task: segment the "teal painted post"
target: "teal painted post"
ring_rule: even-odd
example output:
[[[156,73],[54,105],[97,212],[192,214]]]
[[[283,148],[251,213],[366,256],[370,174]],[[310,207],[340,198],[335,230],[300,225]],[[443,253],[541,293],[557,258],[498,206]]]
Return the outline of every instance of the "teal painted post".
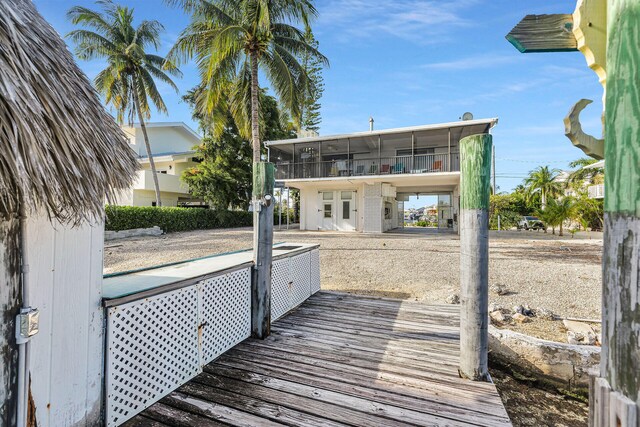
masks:
[[[274,164],[263,162],[253,164],[253,185],[254,233],[253,256],[254,266],[252,278],[252,336],[263,339],[270,335],[271,307],[271,280],[274,213],[274,200],[273,196],[275,169]]]
[[[595,379],[590,417],[593,426],[640,426],[640,89],[637,84],[640,73],[640,2],[636,0],[607,0],[607,83],[605,105],[605,223],[604,227],[602,345],[600,378]]]
[[[492,147],[492,136],[488,134],[480,134],[463,138],[460,142],[461,181],[460,186],[460,265],[461,303],[460,348],[460,373],[463,377],[476,381],[489,381],[488,364],[488,265],[489,249],[488,245],[489,207]]]

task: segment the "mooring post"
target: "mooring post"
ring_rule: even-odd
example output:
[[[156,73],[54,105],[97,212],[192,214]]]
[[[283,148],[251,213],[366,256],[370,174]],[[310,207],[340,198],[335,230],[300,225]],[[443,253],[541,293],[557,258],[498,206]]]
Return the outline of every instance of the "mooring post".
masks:
[[[253,190],[254,228],[253,257],[254,265],[252,281],[252,333],[255,338],[266,338],[270,333],[272,252],[274,216],[274,200],[273,196],[275,167],[273,163],[260,162],[253,165]]]
[[[590,411],[591,423],[595,426],[640,426],[640,168],[640,90],[637,86],[637,77],[640,72],[640,3],[636,0],[608,0],[607,5],[607,76],[605,104],[605,214],[604,229],[602,343],[600,377],[595,379]]]
[[[460,348],[460,373],[463,377],[476,381],[489,381],[488,364],[488,258],[489,252],[488,241],[492,146],[492,136],[488,134],[480,134],[463,138],[460,142],[461,182],[460,187],[460,265],[461,303]]]

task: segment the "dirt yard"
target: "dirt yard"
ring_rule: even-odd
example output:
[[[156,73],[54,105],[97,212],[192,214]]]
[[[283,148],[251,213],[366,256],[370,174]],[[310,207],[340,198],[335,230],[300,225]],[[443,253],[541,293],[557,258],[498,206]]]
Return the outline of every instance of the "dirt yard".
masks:
[[[441,303],[459,288],[459,240],[457,235],[433,230],[417,229],[403,232],[374,235],[323,232],[287,231],[276,231],[274,241],[319,243],[321,247],[321,272],[323,289]],[[500,284],[507,289],[504,295],[490,294],[490,302],[512,309],[515,305],[528,305],[533,309],[541,307],[561,316],[598,319],[600,315],[601,258],[602,234],[567,236],[561,238],[540,232],[499,232],[492,232],[490,242],[490,285]],[[174,233],[158,237],[132,238],[107,242],[105,246],[105,274],[200,257],[207,255],[249,248],[252,242],[251,229],[232,229]],[[566,342],[566,336],[561,322],[533,318],[533,322],[506,326],[512,329],[542,338]]]

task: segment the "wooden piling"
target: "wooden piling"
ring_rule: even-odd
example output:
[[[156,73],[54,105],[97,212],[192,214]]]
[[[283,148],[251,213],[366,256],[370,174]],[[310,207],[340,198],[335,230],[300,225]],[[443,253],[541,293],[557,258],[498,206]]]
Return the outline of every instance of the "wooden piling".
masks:
[[[603,390],[611,389],[602,395],[597,408],[591,407],[591,411],[605,416],[597,418],[608,420],[594,422],[598,426],[623,426],[640,424],[640,167],[640,89],[636,86],[640,69],[640,3],[636,0],[608,0],[607,5],[607,83],[605,103],[605,155],[606,161],[605,184],[605,208],[603,274],[602,350],[599,382]]]
[[[273,192],[274,188],[275,166],[271,163],[261,162],[253,164],[254,235],[253,252],[254,268],[252,278],[252,333],[255,338],[266,338],[270,333],[271,293],[272,251],[273,239],[274,209],[275,201]]]
[[[461,182],[460,187],[460,240],[461,256],[460,260],[461,306],[460,349],[460,373],[463,377],[476,381],[489,381],[488,364],[488,254],[489,203],[491,178],[492,136],[488,134],[480,134],[467,137],[460,141]]]

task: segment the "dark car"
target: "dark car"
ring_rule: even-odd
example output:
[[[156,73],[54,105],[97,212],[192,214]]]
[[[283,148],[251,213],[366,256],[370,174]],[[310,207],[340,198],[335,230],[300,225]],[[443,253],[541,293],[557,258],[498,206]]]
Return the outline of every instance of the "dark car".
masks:
[[[538,217],[532,216],[523,216],[519,222],[517,228],[527,230],[546,230],[546,226],[543,221],[541,221]]]

